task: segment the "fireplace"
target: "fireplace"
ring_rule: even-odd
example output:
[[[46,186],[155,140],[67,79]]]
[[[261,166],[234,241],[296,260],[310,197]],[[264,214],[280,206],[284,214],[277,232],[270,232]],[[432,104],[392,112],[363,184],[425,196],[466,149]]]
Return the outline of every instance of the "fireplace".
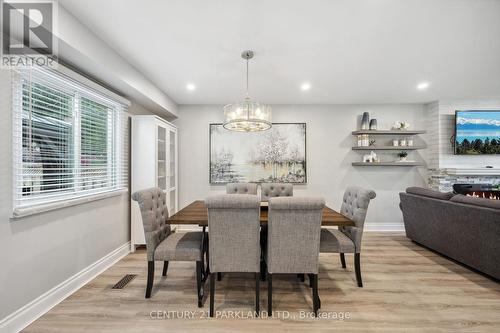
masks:
[[[480,198],[484,198],[496,200],[500,200],[500,187],[489,184],[454,184],[453,189],[454,193]]]

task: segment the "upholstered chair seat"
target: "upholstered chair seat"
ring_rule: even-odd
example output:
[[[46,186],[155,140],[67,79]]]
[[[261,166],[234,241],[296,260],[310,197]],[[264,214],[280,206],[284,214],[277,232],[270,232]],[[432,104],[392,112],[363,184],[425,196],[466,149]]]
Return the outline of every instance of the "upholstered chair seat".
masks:
[[[342,267],[346,269],[345,257],[344,253],[353,253],[354,257],[355,269],[357,282],[359,287],[363,287],[361,275],[360,260],[361,244],[365,219],[366,219],[367,211],[370,201],[376,197],[375,191],[365,189],[360,187],[348,187],[344,194],[340,212],[354,222],[356,226],[347,226],[336,229],[323,228],[321,231],[321,236],[320,253],[340,253]]]
[[[187,233],[174,233],[162,241],[156,248],[154,254],[154,260],[161,261],[196,261],[200,259],[202,255],[201,243],[202,241],[202,232],[189,232]]]
[[[168,211],[166,195],[160,188],[150,188],[133,193],[132,199],[138,202],[141,213],[145,235],[148,266],[148,274],[145,298],[150,298],[154,279],[155,261],[164,261],[162,276],[166,276],[168,268],[169,261],[196,261],[196,266],[197,290],[198,294],[198,307],[202,306],[203,293],[202,288],[202,278],[204,262],[204,255],[203,232],[172,233],[170,226],[166,221],[169,216]]]
[[[255,183],[228,183],[226,186],[226,193],[229,194],[245,194],[256,195],[257,193],[257,184]]]
[[[355,253],[355,247],[353,241],[343,233],[339,230],[335,229],[329,229],[323,228],[321,231],[321,235],[320,252],[341,253]]]

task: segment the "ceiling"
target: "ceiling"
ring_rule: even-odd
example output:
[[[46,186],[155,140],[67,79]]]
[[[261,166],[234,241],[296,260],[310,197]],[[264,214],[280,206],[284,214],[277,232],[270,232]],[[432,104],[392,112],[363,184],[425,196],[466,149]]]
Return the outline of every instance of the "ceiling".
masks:
[[[59,0],[60,3],[179,104],[221,104],[233,102],[244,97],[245,81],[245,63],[240,57],[241,50],[253,49],[256,55],[250,64],[250,95],[263,102],[274,104],[420,103],[439,99],[472,98],[500,98],[500,0],[312,0],[304,1],[282,0],[163,0]],[[415,86],[424,81],[430,82],[429,89],[422,91]],[[311,86],[310,91],[302,91],[299,86],[308,81]],[[185,88],[190,83],[197,87],[193,92]]]

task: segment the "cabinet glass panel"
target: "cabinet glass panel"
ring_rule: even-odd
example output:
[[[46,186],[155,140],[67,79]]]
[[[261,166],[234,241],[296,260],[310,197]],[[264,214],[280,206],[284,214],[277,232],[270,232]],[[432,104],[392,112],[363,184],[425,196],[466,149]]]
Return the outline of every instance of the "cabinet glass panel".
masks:
[[[166,137],[167,133],[165,128],[159,126],[158,129],[157,155],[158,157],[157,164],[157,186],[164,190],[167,188],[166,159]]]
[[[170,193],[169,197],[170,201],[169,210],[170,210],[169,214],[171,215],[176,213],[177,212],[176,201],[176,192],[175,190],[171,190]]]
[[[175,171],[176,159],[175,149],[176,145],[176,136],[174,131],[170,131],[170,136],[169,155],[170,159],[169,168],[170,182],[169,186],[171,187],[175,187],[176,185],[176,175]]]

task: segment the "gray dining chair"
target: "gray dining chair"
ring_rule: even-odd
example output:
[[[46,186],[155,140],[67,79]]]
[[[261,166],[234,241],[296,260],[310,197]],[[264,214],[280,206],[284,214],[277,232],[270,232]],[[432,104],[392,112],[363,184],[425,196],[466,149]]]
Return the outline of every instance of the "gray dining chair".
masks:
[[[255,273],[255,309],[257,316],[260,310],[259,301],[259,289],[260,251],[259,240],[260,218],[260,201],[257,195],[226,195],[208,197],[205,202],[208,209],[209,245],[210,297],[210,317],[213,317],[214,309],[215,279],[215,274],[222,272],[226,273],[239,272]]]
[[[293,196],[293,184],[287,183],[261,183],[261,201],[265,202],[269,201],[269,198],[274,197],[288,197]]]
[[[293,196],[293,184],[287,183],[261,183],[261,202],[268,202],[269,198],[276,197],[288,197]],[[267,243],[267,225],[261,225],[261,248],[264,249]],[[261,280],[265,282],[265,265],[263,257],[261,263]],[[300,277],[302,280],[303,282],[303,277]]]
[[[340,253],[342,267],[346,269],[345,253],[354,253],[355,272],[358,287],[363,287],[361,274],[360,259],[361,246],[364,224],[368,208],[370,201],[376,197],[376,193],[372,190],[368,190],[360,187],[348,187],[344,194],[340,212],[354,222],[356,226],[344,226],[337,229],[322,228],[321,233],[320,253]]]
[[[256,195],[257,193],[257,184],[255,183],[228,183],[226,186],[226,193],[229,194],[247,194]]]
[[[326,202],[321,198],[289,197],[269,198],[268,235],[265,258],[267,268],[268,290],[268,315],[272,317],[272,279],[274,274],[287,273],[308,274],[312,282],[313,309],[316,316],[321,305],[318,290],[319,253],[322,212]]]
[[[196,261],[196,276],[197,286],[198,306],[201,307],[203,298],[202,284],[204,245],[202,240],[203,236],[203,232],[172,233],[170,225],[166,223],[168,216],[168,210],[166,202],[166,194],[159,188],[150,188],[133,193],[132,199],[138,202],[141,213],[145,235],[148,266],[147,284],[145,298],[150,298],[154,279],[154,275],[155,261],[163,261],[164,263],[162,275],[166,277],[169,261]]]

